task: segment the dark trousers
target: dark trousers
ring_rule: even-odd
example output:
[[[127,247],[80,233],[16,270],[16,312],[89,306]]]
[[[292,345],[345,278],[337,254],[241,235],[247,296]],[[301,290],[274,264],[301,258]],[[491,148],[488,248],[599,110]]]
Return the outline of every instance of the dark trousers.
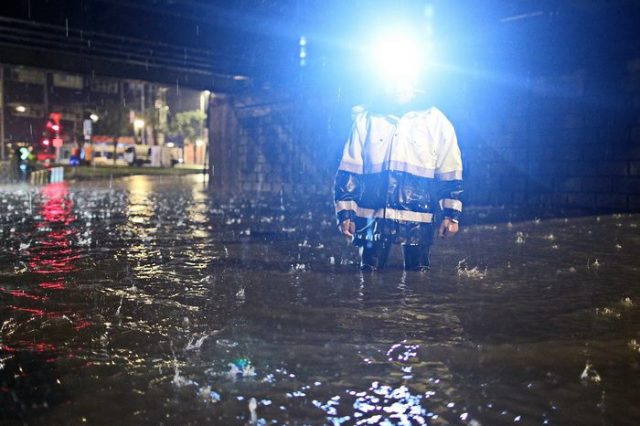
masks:
[[[374,271],[383,269],[386,263],[389,253],[391,247],[391,243],[382,241],[376,242],[367,241],[360,249],[361,261],[361,269]],[[427,271],[430,267],[429,257],[430,251],[430,244],[402,244],[405,270],[420,271]]]

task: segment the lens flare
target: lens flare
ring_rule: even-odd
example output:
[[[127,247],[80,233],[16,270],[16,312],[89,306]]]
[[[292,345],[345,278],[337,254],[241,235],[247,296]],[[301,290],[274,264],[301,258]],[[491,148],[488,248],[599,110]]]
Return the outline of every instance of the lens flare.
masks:
[[[372,58],[372,65],[379,78],[389,87],[396,87],[404,89],[408,87],[414,87],[418,82],[420,74],[423,72],[425,63],[425,48],[418,38],[409,33],[399,32],[395,32],[379,38],[372,46],[370,54]]]

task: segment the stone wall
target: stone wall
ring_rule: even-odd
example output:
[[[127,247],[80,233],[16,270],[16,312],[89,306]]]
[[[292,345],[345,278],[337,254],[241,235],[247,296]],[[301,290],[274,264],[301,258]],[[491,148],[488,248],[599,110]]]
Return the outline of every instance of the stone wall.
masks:
[[[518,84],[504,85],[471,79],[465,83],[470,87],[463,100],[441,109],[451,118],[457,129],[465,163],[466,205],[521,206],[527,208],[570,208],[605,211],[640,211],[640,55],[604,70],[589,67],[569,72],[531,74]],[[303,102],[263,94],[250,96],[216,97],[211,109],[210,130],[214,188],[238,191],[278,192],[299,189],[309,192],[329,193],[342,146],[349,130],[349,110],[330,116],[328,108],[315,96],[314,101],[320,108],[311,112]],[[329,122],[333,122],[331,131],[326,130]]]
[[[604,76],[597,74],[596,70],[582,70],[565,74],[531,77],[525,90],[512,93],[498,92],[506,98],[508,105],[498,117],[476,115],[477,122],[485,123],[477,133],[471,132],[461,135],[466,168],[465,176],[468,201],[472,204],[514,205],[625,211],[640,211],[640,59],[628,61],[625,69],[616,74]]]
[[[330,188],[332,172],[328,174],[327,161],[318,161],[318,150],[314,149],[316,138],[301,122],[296,101],[266,93],[256,95],[230,96],[214,96],[210,108],[209,130],[212,171],[212,184],[215,189],[236,192],[288,192],[300,190],[312,193],[325,192]]]

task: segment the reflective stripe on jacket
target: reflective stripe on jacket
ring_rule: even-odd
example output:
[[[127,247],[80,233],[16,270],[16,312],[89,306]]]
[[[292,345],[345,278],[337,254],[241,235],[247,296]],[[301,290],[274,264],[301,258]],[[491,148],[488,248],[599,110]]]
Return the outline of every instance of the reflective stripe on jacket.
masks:
[[[444,210],[444,215],[456,220],[462,210],[462,160],[454,128],[442,112],[433,107],[424,111],[412,111],[400,116],[371,114],[361,108],[357,109],[350,137],[345,146],[335,181],[335,207],[338,221],[357,218],[382,219],[404,222],[431,223],[438,207]]]

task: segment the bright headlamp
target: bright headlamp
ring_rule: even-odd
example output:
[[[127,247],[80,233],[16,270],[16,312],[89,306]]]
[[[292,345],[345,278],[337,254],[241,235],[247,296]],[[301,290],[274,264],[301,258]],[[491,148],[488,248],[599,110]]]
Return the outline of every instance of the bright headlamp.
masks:
[[[403,91],[415,89],[420,77],[424,70],[426,57],[426,48],[419,38],[409,32],[397,31],[382,35],[370,47],[371,64],[378,80],[388,89],[395,91]]]

